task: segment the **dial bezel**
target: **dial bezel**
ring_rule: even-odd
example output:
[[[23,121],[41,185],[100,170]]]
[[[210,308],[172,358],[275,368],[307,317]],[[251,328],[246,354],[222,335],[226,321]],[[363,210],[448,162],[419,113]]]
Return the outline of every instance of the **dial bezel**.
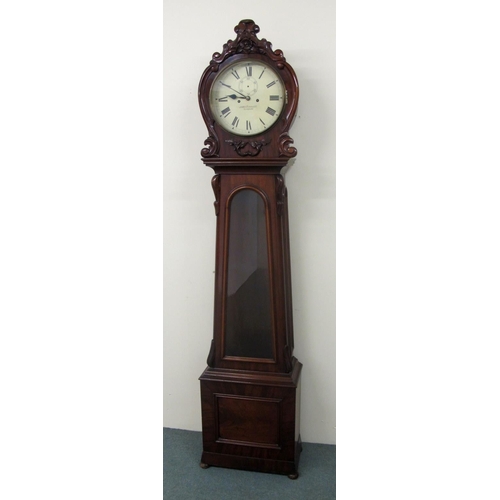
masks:
[[[222,65],[211,84],[209,92],[209,107],[212,115],[216,123],[224,130],[229,133],[242,137],[252,137],[264,134],[275,126],[284,112],[287,104],[287,92],[285,83],[279,73],[279,69],[275,67],[267,61],[256,57],[245,57],[243,58],[233,59],[226,64]],[[268,106],[266,111],[270,114],[270,110],[276,113],[276,115],[271,115],[271,120],[269,124],[263,122],[262,118],[267,118],[261,110],[259,119],[263,126],[258,123],[259,128],[252,130],[248,120],[246,120],[246,131],[240,131],[236,128],[239,123],[240,118],[235,115],[232,121],[226,121],[226,118],[231,114],[230,110],[227,114],[221,114],[217,106],[215,95],[217,91],[216,87],[221,80],[227,76],[234,68],[248,66],[253,63],[255,67],[260,66],[265,68],[262,73],[266,70],[272,71],[273,79],[270,81],[279,81],[279,85],[276,89],[277,94],[272,95],[279,95],[278,102],[280,105],[277,110]],[[236,91],[234,84],[228,92],[232,91],[232,95],[241,94],[241,99],[233,99],[241,106],[236,106],[242,109],[246,99],[241,88]],[[243,80],[251,78],[258,85],[259,82],[253,76],[243,75],[236,78]],[[262,108],[263,104],[255,104],[255,109]],[[250,93],[248,99],[249,103],[252,99],[252,93]],[[245,113],[241,119],[245,119]]]

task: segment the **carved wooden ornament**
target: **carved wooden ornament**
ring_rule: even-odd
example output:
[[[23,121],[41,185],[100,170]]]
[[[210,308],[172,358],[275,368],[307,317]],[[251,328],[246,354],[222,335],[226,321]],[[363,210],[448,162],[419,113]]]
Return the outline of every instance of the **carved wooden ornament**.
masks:
[[[296,148],[291,146],[293,140],[288,134],[296,113],[299,94],[297,78],[293,69],[287,62],[281,50],[273,50],[270,42],[265,39],[258,39],[259,27],[251,20],[242,20],[234,29],[237,35],[236,40],[230,40],[224,45],[221,53],[215,52],[200,81],[198,94],[201,112],[209,133],[200,154],[208,166],[227,165],[228,161],[237,160],[236,164],[247,164],[257,166],[263,166],[265,162],[277,165],[285,165],[288,159],[298,154]],[[266,89],[260,72],[237,75],[239,81],[226,79],[221,85],[226,85],[229,99],[228,106],[221,106],[223,112],[231,107],[235,108],[232,114],[227,113],[226,128],[219,123],[210,102],[212,92],[222,87],[213,84],[221,73],[236,62],[252,65],[262,64],[269,68],[268,72],[275,71],[283,87],[283,105],[276,122],[258,134],[253,134],[248,128],[252,126],[251,120],[237,117],[237,103],[242,108],[246,105],[250,107],[264,106],[264,103],[252,98],[246,90],[257,92]],[[246,121],[249,138],[226,129],[234,122],[239,123],[242,127]],[[270,116],[266,115],[263,107],[261,116],[254,120],[253,127],[262,127]],[[249,85],[249,89],[235,86],[238,82],[240,86],[245,78]],[[265,103],[270,114],[274,110],[272,102]],[[278,100],[278,96],[270,95],[271,99]],[[272,85],[272,81],[266,85]],[[248,72],[253,69],[249,67]]]

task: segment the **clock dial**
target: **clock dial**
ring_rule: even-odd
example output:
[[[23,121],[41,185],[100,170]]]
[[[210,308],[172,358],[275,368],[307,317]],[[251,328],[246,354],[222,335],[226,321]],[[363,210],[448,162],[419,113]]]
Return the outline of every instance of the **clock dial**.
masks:
[[[278,119],[283,109],[285,97],[285,88],[281,79],[275,70],[261,61],[245,59],[237,62],[224,69],[215,79],[210,90],[210,105],[214,118],[222,128],[237,135],[246,136],[261,134],[272,126]]]

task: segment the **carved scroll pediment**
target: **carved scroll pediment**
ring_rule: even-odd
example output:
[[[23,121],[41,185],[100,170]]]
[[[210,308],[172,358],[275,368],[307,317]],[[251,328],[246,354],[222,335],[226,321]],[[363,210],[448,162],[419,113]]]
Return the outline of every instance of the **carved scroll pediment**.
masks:
[[[260,30],[259,26],[255,24],[253,20],[243,20],[233,29],[237,35],[236,40],[229,40],[223,47],[222,53],[215,52],[210,63],[213,71],[217,71],[220,64],[228,57],[235,54],[262,54],[266,55],[276,62],[278,67],[282,68],[286,60],[281,50],[272,51],[272,44],[265,39],[259,40],[256,35]]]

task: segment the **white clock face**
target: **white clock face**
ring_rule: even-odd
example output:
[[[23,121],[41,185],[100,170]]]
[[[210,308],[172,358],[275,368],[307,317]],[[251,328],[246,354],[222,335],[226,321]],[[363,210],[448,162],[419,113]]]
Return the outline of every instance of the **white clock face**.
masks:
[[[278,119],[283,109],[285,97],[285,90],[283,82],[274,69],[261,61],[244,59],[227,67],[217,76],[212,85],[210,93],[210,104],[213,116],[219,125],[226,130],[238,135],[245,136],[257,135],[269,129]]]

